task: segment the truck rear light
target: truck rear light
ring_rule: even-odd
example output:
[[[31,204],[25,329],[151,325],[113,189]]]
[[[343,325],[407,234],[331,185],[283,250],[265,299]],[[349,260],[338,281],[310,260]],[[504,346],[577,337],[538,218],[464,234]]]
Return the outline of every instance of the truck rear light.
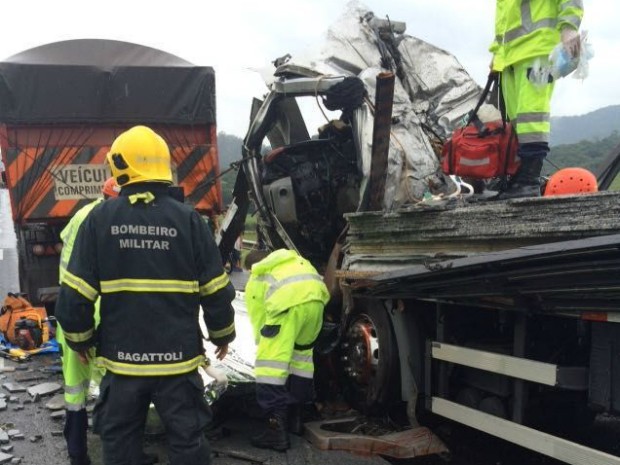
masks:
[[[45,254],[45,247],[41,244],[36,244],[32,246],[32,253],[36,256],[41,256]]]
[[[620,313],[616,312],[583,312],[580,317],[584,320],[598,322],[620,323]]]
[[[62,243],[57,243],[53,245],[35,244],[32,247],[32,253],[36,256],[51,256],[58,255],[62,249]]]

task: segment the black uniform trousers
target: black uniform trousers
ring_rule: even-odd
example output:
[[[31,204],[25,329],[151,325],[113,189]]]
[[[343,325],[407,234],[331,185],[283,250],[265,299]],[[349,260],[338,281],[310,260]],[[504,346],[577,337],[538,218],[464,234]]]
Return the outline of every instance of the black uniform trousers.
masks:
[[[108,371],[100,384],[100,395],[94,410],[94,432],[99,435],[102,441],[104,461],[105,465],[140,465],[143,457],[143,434],[149,406],[153,402],[165,428],[170,465],[207,465],[211,463],[210,448],[203,431],[211,419],[211,411],[204,397],[204,385],[201,377],[196,370],[189,373],[173,376],[155,376],[143,377],[118,375]]]
[[[290,405],[301,405],[313,399],[313,380],[301,377],[291,374],[287,379],[286,385],[282,386],[259,383],[256,383],[256,397],[258,405],[268,414],[281,412],[284,415]]]
[[[68,453],[70,457],[81,458],[85,458],[87,455],[87,443],[88,415],[86,409],[84,408],[79,410],[66,410],[66,417],[63,432],[67,445]]]

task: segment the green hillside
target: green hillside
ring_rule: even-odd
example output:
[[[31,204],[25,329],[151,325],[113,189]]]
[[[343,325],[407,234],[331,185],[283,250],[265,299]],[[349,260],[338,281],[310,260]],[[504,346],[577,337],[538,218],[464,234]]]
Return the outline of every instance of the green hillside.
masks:
[[[571,144],[565,144],[552,146],[551,153],[543,169],[543,174],[551,174],[560,168],[577,166],[586,168],[596,173],[600,165],[604,161],[614,148],[620,145],[620,131],[616,130],[605,137],[586,140]],[[232,135],[220,133],[218,139],[221,172],[228,169],[231,163],[240,160],[241,154],[242,139]],[[222,187],[224,198],[224,204],[228,205],[232,199],[232,191],[237,171],[232,170],[222,176]]]
[[[596,140],[604,138],[615,131],[620,131],[620,105],[612,105],[591,112],[583,115],[556,117],[552,116],[551,121],[551,145],[575,144],[583,140]]]
[[[578,166],[586,168],[596,173],[599,169],[601,163],[604,162],[613,149],[617,147],[620,143],[620,132],[616,130],[606,137],[600,139],[590,140],[583,140],[577,143],[552,146],[551,153],[543,170],[543,174],[549,174],[561,168]]]

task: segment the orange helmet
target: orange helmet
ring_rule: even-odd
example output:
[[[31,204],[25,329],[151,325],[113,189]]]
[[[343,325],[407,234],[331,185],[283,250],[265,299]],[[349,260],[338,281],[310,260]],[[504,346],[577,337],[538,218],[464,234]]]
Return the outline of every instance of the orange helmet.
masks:
[[[102,188],[102,192],[105,196],[112,197],[117,197],[120,191],[120,187],[117,182],[115,177],[109,177],[105,182]]]
[[[598,192],[598,187],[597,180],[593,173],[583,168],[574,167],[572,168],[566,168],[559,170],[550,177],[545,187],[544,196],[567,195],[594,192]]]

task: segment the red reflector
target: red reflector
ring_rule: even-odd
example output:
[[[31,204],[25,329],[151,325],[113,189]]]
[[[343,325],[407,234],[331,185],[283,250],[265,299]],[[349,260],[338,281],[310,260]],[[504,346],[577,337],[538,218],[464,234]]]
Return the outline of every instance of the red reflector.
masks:
[[[592,321],[597,321],[604,322],[608,321],[608,316],[607,312],[583,312],[581,316],[582,319]]]

